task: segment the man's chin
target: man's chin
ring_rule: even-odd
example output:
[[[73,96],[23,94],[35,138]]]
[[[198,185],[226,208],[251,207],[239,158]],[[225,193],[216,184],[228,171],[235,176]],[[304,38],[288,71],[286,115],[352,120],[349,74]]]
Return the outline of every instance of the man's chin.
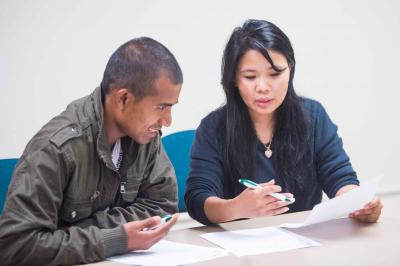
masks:
[[[157,132],[149,132],[149,133],[142,136],[138,138],[132,138],[138,143],[144,145],[149,143],[157,136]]]

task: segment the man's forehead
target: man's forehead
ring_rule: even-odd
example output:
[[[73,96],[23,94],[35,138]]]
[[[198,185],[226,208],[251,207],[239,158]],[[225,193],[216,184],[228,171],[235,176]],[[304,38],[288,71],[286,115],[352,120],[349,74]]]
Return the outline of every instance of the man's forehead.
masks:
[[[154,91],[153,96],[158,97],[175,97],[179,96],[180,91],[182,84],[177,84],[173,83],[170,79],[164,76],[157,79],[154,83],[153,89]]]
[[[146,100],[155,104],[159,104],[170,105],[176,104],[178,101],[180,91],[181,87],[181,84],[158,84],[160,85],[153,88],[153,93],[150,94],[144,97],[143,100]]]

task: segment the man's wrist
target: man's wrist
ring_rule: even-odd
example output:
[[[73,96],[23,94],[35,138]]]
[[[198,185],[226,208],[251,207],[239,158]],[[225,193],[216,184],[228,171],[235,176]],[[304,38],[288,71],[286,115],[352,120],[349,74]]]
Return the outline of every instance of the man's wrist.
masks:
[[[103,235],[104,253],[106,258],[115,255],[125,253],[128,251],[128,238],[125,230],[123,225],[110,229],[102,229]]]

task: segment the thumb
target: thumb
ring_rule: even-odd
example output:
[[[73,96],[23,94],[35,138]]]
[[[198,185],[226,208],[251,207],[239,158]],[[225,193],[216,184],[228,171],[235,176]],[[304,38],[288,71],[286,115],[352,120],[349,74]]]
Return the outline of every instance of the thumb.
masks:
[[[265,183],[259,184],[263,187],[273,185],[275,184],[275,180],[273,179],[271,179],[271,180]]]
[[[153,227],[154,226],[159,224],[161,220],[162,219],[158,216],[154,216],[152,217],[151,217],[141,221],[139,221],[140,223],[139,225],[140,229]]]

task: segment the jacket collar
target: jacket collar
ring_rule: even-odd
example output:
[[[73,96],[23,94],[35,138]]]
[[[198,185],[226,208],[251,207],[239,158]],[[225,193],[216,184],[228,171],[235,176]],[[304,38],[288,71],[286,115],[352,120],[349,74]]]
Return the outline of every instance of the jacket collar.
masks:
[[[108,142],[106,132],[104,125],[104,108],[102,98],[102,92],[100,87],[97,87],[94,91],[91,96],[91,100],[93,105],[94,115],[94,119],[93,123],[97,133],[97,151],[100,158],[105,163],[107,167],[116,171],[114,164],[112,163],[111,152],[111,148]],[[137,148],[138,144],[129,137],[123,137],[121,143],[122,148],[124,156],[128,161],[127,163],[130,164],[136,157]]]

